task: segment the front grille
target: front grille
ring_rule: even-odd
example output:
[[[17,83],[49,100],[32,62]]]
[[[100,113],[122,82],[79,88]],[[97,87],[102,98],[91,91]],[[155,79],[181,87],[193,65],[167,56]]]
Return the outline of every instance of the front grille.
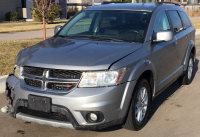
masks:
[[[47,87],[48,89],[59,90],[69,90],[75,87],[77,85],[73,83],[72,84],[64,83],[51,83],[53,82],[49,83],[48,82]]]
[[[23,71],[28,74],[39,76],[42,76],[44,71],[44,68],[30,67],[23,67]]]
[[[49,72],[50,77],[60,78],[75,79],[80,79],[82,72],[81,71],[77,71],[63,70],[50,70],[50,74]]]
[[[24,78],[25,83],[28,85],[36,87],[41,88],[42,84],[42,82],[37,80],[30,79],[26,78]]]
[[[33,67],[29,67],[27,66],[22,68],[22,82],[27,88],[31,88],[35,90],[53,92],[60,92],[64,93],[68,92],[76,86],[82,74],[82,72],[81,71],[65,70],[52,69]]]
[[[33,116],[47,119],[61,121],[65,122],[69,122],[69,121],[68,117],[62,114],[53,112],[49,113],[35,110],[28,109],[27,107],[19,107],[18,110],[18,112],[22,112],[21,113]]]

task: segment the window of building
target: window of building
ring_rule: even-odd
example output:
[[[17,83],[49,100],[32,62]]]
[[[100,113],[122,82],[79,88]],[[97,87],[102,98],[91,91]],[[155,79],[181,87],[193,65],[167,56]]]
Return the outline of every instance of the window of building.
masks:
[[[26,0],[21,0],[21,4],[22,8],[26,8]]]

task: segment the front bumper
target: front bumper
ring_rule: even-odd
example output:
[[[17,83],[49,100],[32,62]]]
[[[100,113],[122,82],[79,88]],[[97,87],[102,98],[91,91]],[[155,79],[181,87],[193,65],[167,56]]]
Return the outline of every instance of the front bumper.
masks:
[[[22,86],[21,81],[12,75],[10,75],[6,82],[6,98],[9,99],[9,112],[11,116],[24,120],[31,122],[58,127],[62,127],[78,129],[82,129],[95,130],[100,129],[114,125],[117,125],[122,123],[126,114],[129,104],[130,100],[136,81],[133,81],[118,85],[118,86],[107,87],[97,88],[77,88],[69,93],[65,94],[55,94],[42,92],[38,91],[34,91],[26,88]],[[69,122],[56,121],[47,119],[19,113],[18,110],[19,107],[28,107],[28,96],[29,94],[46,97],[48,97],[52,99],[51,111],[60,113],[67,116],[69,120]],[[104,121],[97,123],[88,123],[85,119],[81,113],[81,111],[98,111],[102,112],[104,116]]]

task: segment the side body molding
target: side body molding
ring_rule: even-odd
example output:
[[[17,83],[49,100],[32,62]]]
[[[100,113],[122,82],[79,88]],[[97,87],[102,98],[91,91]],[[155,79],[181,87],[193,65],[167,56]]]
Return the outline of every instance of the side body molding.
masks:
[[[191,40],[188,45],[185,55],[185,57],[182,64],[184,65],[183,70],[186,71],[187,69],[188,62],[191,51],[193,47],[195,47],[194,41],[192,40]],[[194,63],[195,61],[196,53],[196,49],[195,51],[194,58]]]

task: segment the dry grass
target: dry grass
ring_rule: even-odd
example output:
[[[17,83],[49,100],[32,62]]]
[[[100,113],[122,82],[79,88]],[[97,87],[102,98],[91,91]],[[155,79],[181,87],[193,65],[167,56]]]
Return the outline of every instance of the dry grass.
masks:
[[[196,20],[191,20],[192,24],[194,25],[195,29],[200,29],[200,19]]]
[[[10,41],[6,41],[0,42],[0,49],[1,47],[0,56],[0,77],[1,75],[5,75],[11,73],[12,73],[14,65],[15,59],[17,55],[20,50],[24,49],[25,46],[26,48],[28,44],[28,46],[33,45],[43,40],[43,38],[36,38],[38,39],[22,40]]]
[[[43,24],[42,26],[41,22],[23,22],[21,23],[1,23],[0,26],[0,33],[18,32],[26,31],[41,30],[43,29]],[[47,24],[46,27],[47,29],[51,29],[58,25],[62,25],[62,26],[69,20],[58,20],[51,24]]]
[[[200,16],[200,8],[199,10],[191,11],[186,10],[186,14],[187,13],[189,17],[196,17]]]

